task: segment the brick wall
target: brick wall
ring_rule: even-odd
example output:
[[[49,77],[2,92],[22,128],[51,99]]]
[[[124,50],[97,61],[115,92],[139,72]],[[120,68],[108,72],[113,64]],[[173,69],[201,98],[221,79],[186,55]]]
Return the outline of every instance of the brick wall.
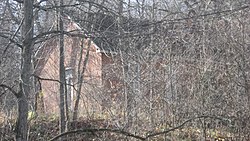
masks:
[[[101,77],[102,73],[101,72],[102,65],[101,58],[101,53],[96,52],[96,48],[93,42],[90,48],[90,52],[86,70],[84,74],[84,82],[82,86],[83,87],[82,92],[82,100],[86,102],[87,101],[91,103],[84,106],[83,104],[87,104],[82,102],[82,105],[80,105],[80,108],[84,108],[83,111],[88,107],[92,106],[93,107],[98,107],[93,101],[94,97],[90,93],[95,87],[97,91],[102,82]],[[82,59],[80,64],[81,70],[83,67],[85,57],[86,59],[87,45],[87,41],[86,39],[82,42],[81,38],[77,37],[65,37],[65,67],[70,67],[73,71],[73,78],[71,83],[73,84],[77,83],[77,78],[78,66],[80,58],[80,52],[82,43],[84,48],[83,50]],[[42,90],[44,95],[45,111],[47,113],[59,113],[59,83],[54,81],[42,81]],[[40,77],[52,79],[59,80],[59,48],[57,43],[49,45],[52,48],[54,48],[46,60],[47,60],[40,74]],[[76,92],[72,86],[71,96],[72,94],[72,104],[74,104],[75,96]],[[75,89],[77,86],[75,84]]]

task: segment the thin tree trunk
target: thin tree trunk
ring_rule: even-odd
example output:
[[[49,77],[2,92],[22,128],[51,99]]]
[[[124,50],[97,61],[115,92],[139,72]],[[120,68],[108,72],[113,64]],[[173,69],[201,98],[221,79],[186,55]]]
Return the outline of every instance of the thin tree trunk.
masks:
[[[89,57],[89,53],[91,44],[91,40],[89,38],[88,42],[86,55],[84,59],[82,71],[81,68],[81,64],[82,64],[81,62],[83,53],[84,43],[83,43],[81,47],[80,58],[78,65],[78,83],[77,92],[77,96],[74,108],[73,115],[73,121],[76,121],[78,117],[79,105],[81,92],[83,80],[83,77],[85,72]]]
[[[64,8],[60,7],[59,16],[59,28],[61,35],[60,33],[59,42],[60,56],[59,67],[60,83],[61,81],[59,90],[60,92],[60,102],[59,106],[60,110],[60,133],[66,132],[65,131],[66,126],[65,113],[65,103],[64,99],[65,95],[65,74],[64,57],[64,41],[63,28],[63,24],[62,17],[61,17],[63,13],[63,9]],[[60,0],[60,6],[64,5],[63,4],[63,0]]]
[[[126,112],[127,118],[127,128],[128,128],[132,127],[133,123],[133,110],[134,106],[133,104],[134,96],[131,89],[131,86],[133,86],[133,82],[132,82],[127,85],[129,85],[129,89],[127,91],[127,96],[126,94],[127,98],[126,96],[127,102],[126,100],[127,104],[127,108],[126,106],[127,114]],[[131,72],[131,67],[129,62],[127,71],[126,75],[127,79],[130,79],[132,75]]]
[[[28,136],[28,124],[27,120],[28,116],[28,102],[31,90],[31,78],[30,80],[31,74],[31,67],[32,69],[31,61],[31,57],[33,49],[33,40],[32,42],[33,34],[33,5],[34,1],[32,0],[24,0],[24,9],[23,7],[24,15],[24,22],[22,28],[22,34],[23,44],[22,57],[21,80],[19,86],[20,84],[20,90],[17,96],[18,102],[18,116],[16,126],[16,141],[27,141],[28,139],[27,134]]]

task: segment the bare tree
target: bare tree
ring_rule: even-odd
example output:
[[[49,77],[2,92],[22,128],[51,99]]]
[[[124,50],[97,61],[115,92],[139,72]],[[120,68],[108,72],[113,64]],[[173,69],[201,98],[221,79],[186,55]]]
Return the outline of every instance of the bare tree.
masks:
[[[19,91],[17,95],[18,103],[18,116],[16,126],[16,140],[19,141],[25,141],[27,140],[28,126],[28,121],[27,123],[28,115],[28,105],[29,97],[32,95],[31,90],[32,83],[31,81],[31,77],[32,71],[31,73],[32,68],[31,59],[33,48],[33,0],[24,0],[23,13],[24,11],[24,19],[22,27],[22,48],[23,46],[22,53],[22,62],[20,86]]]
[[[110,59],[108,63],[102,65],[102,87],[98,88],[92,82],[90,89],[82,85],[89,82],[83,78],[87,68],[89,45],[86,53],[81,52],[79,64],[83,62],[83,66],[78,65],[78,78],[72,86],[76,85],[77,98],[73,115],[73,120],[77,120],[79,116],[85,116],[80,108],[79,103],[87,105],[84,110],[94,109],[93,101],[101,105],[104,110],[97,114],[115,128],[120,128],[129,131],[105,129],[84,130],[75,132],[117,132],[143,140],[159,135],[156,140],[177,140],[181,138],[189,138],[187,130],[195,130],[201,132],[195,138],[199,140],[206,140],[211,138],[211,131],[222,131],[232,134],[235,140],[248,140],[250,128],[248,119],[250,115],[249,106],[249,73],[249,40],[249,2],[245,0],[206,1],[196,0],[187,0],[183,1],[177,0],[118,0],[114,1],[104,0],[78,0],[65,2],[63,6],[48,2],[47,6],[33,7],[47,10],[52,13],[59,9],[68,15],[84,29],[84,37],[88,36],[93,42],[100,43],[100,49],[104,49],[103,58]],[[30,63],[30,53],[32,49],[32,23],[28,22],[25,14],[22,29],[22,43],[18,42],[19,34],[15,34],[15,30],[10,32],[2,27],[1,35],[4,45],[8,47],[5,54],[5,48],[0,51],[10,59],[1,59],[1,88],[1,93],[5,93],[8,89],[18,97],[19,107],[20,116],[26,119],[28,106],[27,101],[31,94]],[[62,21],[60,21],[60,30],[53,31],[40,25],[38,17],[35,25],[41,29],[36,35],[36,45],[48,39],[48,34],[60,37],[61,77],[56,82],[61,84],[61,132],[65,131],[63,127],[66,119],[67,109],[66,91],[66,83],[64,74],[63,49],[64,38],[63,34],[69,34],[64,31]],[[11,58],[9,54],[16,51],[18,59],[18,51],[10,49],[13,45],[23,47],[20,88],[20,92],[16,94],[14,83],[6,80],[9,74],[4,72],[14,65],[10,63]],[[180,128],[181,123],[187,123],[183,129],[175,132],[184,132],[183,136],[172,136],[166,132],[160,132]],[[21,24],[20,19],[13,18],[12,10],[7,17],[12,17],[12,21]],[[27,125],[27,121],[23,121],[19,119],[18,128],[20,124]],[[18,135],[28,127],[22,126],[24,130],[19,129]],[[8,4],[0,10],[6,11]],[[6,18],[0,21],[6,25]],[[24,1],[24,8],[28,5],[27,1]],[[143,137],[135,135],[150,134]],[[59,13],[59,20],[64,13]],[[96,116],[88,116],[93,120]],[[206,118],[208,117],[221,117],[219,118]],[[81,57],[86,54],[85,59]]]

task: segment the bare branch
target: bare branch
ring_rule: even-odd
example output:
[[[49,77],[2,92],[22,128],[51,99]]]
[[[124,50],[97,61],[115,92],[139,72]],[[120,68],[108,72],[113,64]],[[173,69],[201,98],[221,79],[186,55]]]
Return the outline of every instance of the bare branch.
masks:
[[[8,36],[1,34],[0,33],[0,37],[7,39],[11,42],[18,46],[18,47],[22,49],[23,47],[23,46],[13,39]]]
[[[21,21],[21,22],[15,32],[9,40],[9,42],[7,46],[4,51],[4,55],[5,54],[9,47],[12,42],[19,31],[23,23],[24,19],[24,17]]]
[[[14,89],[4,84],[0,84],[0,87],[5,88],[6,88],[11,92],[17,97],[19,97],[19,94],[14,90],[12,90]]]
[[[126,136],[135,138],[141,140],[145,140],[146,138],[130,133],[119,129],[108,129],[103,128],[99,129],[83,129],[71,131],[65,132],[49,140],[50,141],[54,141],[59,138],[66,135],[77,133],[84,133],[89,132],[93,133],[98,132],[110,132],[124,135]]]
[[[66,83],[66,84],[56,79],[46,78],[41,77],[37,75],[33,74],[34,77],[40,80],[49,81],[55,82],[62,83],[69,86],[72,86],[74,89],[75,90],[77,91],[77,88],[76,90],[75,85],[70,84]]]
[[[147,135],[146,139],[160,135],[168,133],[177,129],[179,129],[186,125],[188,123],[194,120],[204,118],[209,118],[223,120],[222,118],[211,116],[207,116],[203,115],[205,116],[200,116],[190,119],[189,119],[185,121],[181,124],[180,125],[175,127],[161,132],[157,132],[152,134]]]
[[[170,129],[160,132],[153,133],[148,135],[145,137],[131,133],[128,132],[120,129],[110,129],[106,128],[94,129],[82,129],[70,131],[62,133],[51,139],[49,140],[52,141],[53,141],[63,136],[70,135],[68,134],[80,133],[84,133],[89,132],[93,133],[98,132],[110,132],[120,134],[137,139],[138,139],[143,141],[156,136],[168,133],[176,130],[181,128],[187,124],[188,123],[194,120],[203,118],[207,118],[223,120],[223,119],[219,117],[211,116],[203,115],[205,116],[200,116],[189,119],[185,121],[181,124],[180,125]]]

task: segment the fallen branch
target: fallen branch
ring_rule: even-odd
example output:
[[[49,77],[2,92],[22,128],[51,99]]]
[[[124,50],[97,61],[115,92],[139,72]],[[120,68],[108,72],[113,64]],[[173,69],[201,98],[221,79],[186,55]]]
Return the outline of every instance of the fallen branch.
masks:
[[[138,135],[133,134],[122,130],[116,129],[108,129],[102,128],[100,129],[82,129],[71,131],[65,132],[49,140],[50,141],[56,141],[54,140],[58,139],[63,136],[76,133],[82,133],[89,132],[93,133],[98,132],[106,132],[104,131],[115,133],[121,134],[126,136],[135,138],[140,140],[144,140],[147,139]]]
[[[118,129],[110,129],[106,128],[94,129],[82,129],[76,130],[65,132],[56,136],[48,141],[56,141],[54,140],[61,138],[59,137],[65,136],[70,134],[79,133],[84,133],[88,132],[92,133],[99,132],[110,132],[120,134],[137,139],[143,141],[156,136],[169,133],[169,132],[174,131],[181,128],[187,124],[188,123],[194,120],[203,118],[207,118],[223,120],[222,118],[213,116],[202,115],[202,116],[195,117],[191,119],[189,119],[185,121],[181,124],[178,126],[174,127],[170,129],[165,130],[165,131],[153,133],[146,136],[145,137],[131,133]]]
[[[185,121],[181,124],[180,125],[170,129],[160,132],[153,133],[146,136],[146,139],[160,135],[168,133],[177,129],[179,129],[186,125],[187,123],[197,119],[205,118],[209,118],[222,120],[224,119],[217,117],[213,116],[209,116],[203,115],[205,116],[200,116],[190,119],[189,119]]]

